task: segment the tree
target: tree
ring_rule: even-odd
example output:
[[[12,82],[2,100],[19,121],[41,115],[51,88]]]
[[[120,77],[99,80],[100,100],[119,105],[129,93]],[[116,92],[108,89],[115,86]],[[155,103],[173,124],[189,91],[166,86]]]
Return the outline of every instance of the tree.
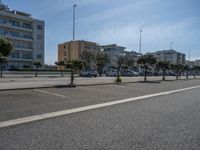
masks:
[[[186,66],[185,64],[184,69],[186,72],[186,79],[188,79],[189,66],[187,64]]]
[[[157,63],[156,67],[158,70],[162,70],[162,80],[164,81],[165,80],[165,76],[166,72],[169,68],[169,62],[165,61],[161,61]]]
[[[85,67],[86,69],[90,69],[90,65],[93,61],[94,63],[95,58],[94,53],[93,53],[90,51],[83,51],[81,55],[82,60],[85,61]]]
[[[13,47],[12,43],[5,39],[1,38],[0,39],[0,66],[1,76],[0,76],[2,79],[3,75],[3,69],[5,66],[5,65],[8,61],[8,57],[13,49]]]
[[[120,69],[121,71],[122,65],[123,65],[125,61],[124,56],[120,56],[122,55],[118,56],[117,61],[117,77],[116,81],[117,83],[121,82],[120,73]]]
[[[69,69],[70,69],[71,73],[71,81],[69,85],[71,87],[75,87],[76,85],[74,83],[74,73],[77,72],[77,71],[82,69],[83,67],[83,63],[84,65],[83,61],[75,60],[71,60],[73,61],[68,61],[66,64],[66,68]]]
[[[197,71],[199,71],[200,70],[200,66],[195,66],[191,69],[194,71],[194,80],[196,77]]]
[[[102,52],[97,52],[97,54],[95,56],[95,62],[97,67],[97,71],[100,77],[102,74],[103,70],[106,65],[108,61],[108,55]]]
[[[170,67],[172,70],[176,72],[176,79],[178,80],[181,72],[183,69],[183,65],[179,64],[171,64]]]
[[[125,57],[124,64],[125,66],[132,69],[134,66],[135,61],[133,57],[133,56],[126,55]]]
[[[65,62],[62,60],[58,62],[55,62],[55,63],[59,68],[62,78],[63,76],[63,68],[65,68]]]
[[[142,66],[144,69],[144,81],[147,81],[147,72],[149,68],[150,67],[156,64],[157,63],[156,58],[152,55],[144,55],[138,59],[137,63],[141,65],[142,65]]]
[[[38,73],[38,69],[42,66],[41,62],[34,62],[33,66],[34,64],[36,67],[35,77],[37,77]]]

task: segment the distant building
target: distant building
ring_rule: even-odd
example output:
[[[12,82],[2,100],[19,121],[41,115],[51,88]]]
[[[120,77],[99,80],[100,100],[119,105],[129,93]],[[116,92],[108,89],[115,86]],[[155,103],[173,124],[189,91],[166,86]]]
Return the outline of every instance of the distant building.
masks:
[[[127,56],[133,58],[134,62],[133,66],[138,67],[137,60],[143,55],[140,53],[138,53],[134,51],[124,51],[126,57]]]
[[[146,53],[152,55],[158,60],[156,61],[167,61],[172,64],[184,64],[185,62],[185,54],[178,52],[174,50],[160,50],[162,51],[158,51],[151,53]]]
[[[62,60],[66,62],[72,60],[81,60],[81,55],[83,51],[99,51],[100,49],[100,48],[97,44],[97,43],[86,41],[80,40],[82,41],[77,40],[79,41],[72,41],[63,43],[58,45],[58,61],[61,61]]]
[[[191,61],[187,60],[185,61],[185,65],[188,65],[189,68],[193,68],[195,65],[195,61]]]
[[[200,66],[200,60],[195,60],[195,64],[196,66]]]
[[[110,44],[112,45],[107,45],[101,46],[101,50],[103,50],[108,56],[109,61],[106,68],[108,69],[106,70],[109,70],[113,67],[117,67],[117,64],[118,56],[123,55],[125,55],[125,52],[124,54],[126,47],[119,46],[115,44]]]
[[[44,21],[32,18],[31,15],[24,12],[22,12],[14,10],[11,11],[6,5],[0,4],[0,36],[1,38],[5,38],[12,42],[14,47],[14,50],[11,54],[9,58],[9,66],[10,68],[14,68],[33,67],[33,62],[40,62],[44,65],[44,39],[45,37],[44,32],[45,30],[44,25]]]

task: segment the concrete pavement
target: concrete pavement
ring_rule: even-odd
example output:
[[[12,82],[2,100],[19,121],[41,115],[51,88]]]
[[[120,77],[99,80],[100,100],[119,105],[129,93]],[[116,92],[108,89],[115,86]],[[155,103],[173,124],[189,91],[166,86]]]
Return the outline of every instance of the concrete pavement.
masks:
[[[199,150],[200,144],[200,119],[200,98],[199,88],[187,91],[165,95],[133,102],[88,111],[69,115],[36,122],[0,129],[0,149],[7,150],[42,150],[46,149],[51,150],[64,150],[68,149],[79,150],[119,150],[142,149],[146,150],[153,149],[188,150],[188,149]],[[199,80],[193,80],[189,81],[181,81],[156,83],[152,84],[146,83],[137,83],[117,86],[115,85],[106,85],[87,87],[79,87],[75,89],[48,89],[49,93],[63,94],[66,98],[57,97],[46,93],[34,94],[32,90],[14,91],[8,96],[8,91],[0,92],[1,99],[0,102],[1,109],[0,110],[10,112],[14,115],[20,116],[17,112],[21,110],[23,114],[34,107],[36,112],[40,109],[45,110],[45,106],[52,104],[52,108],[58,106],[59,103],[67,108],[71,102],[71,107],[77,107],[76,102],[84,106],[89,104],[100,103],[103,101],[112,101],[116,99],[126,98],[133,96],[144,95],[148,93],[155,93],[163,91],[192,86],[200,84]],[[111,98],[109,99],[102,99],[104,98]]]

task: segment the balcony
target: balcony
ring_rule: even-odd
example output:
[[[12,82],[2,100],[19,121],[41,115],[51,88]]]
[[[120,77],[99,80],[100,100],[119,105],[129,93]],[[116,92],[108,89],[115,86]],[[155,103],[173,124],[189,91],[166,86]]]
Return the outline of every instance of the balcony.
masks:
[[[32,58],[28,58],[18,57],[9,57],[9,60],[12,61],[19,61],[28,62],[32,62],[34,60]]]
[[[9,28],[10,28],[23,31],[32,32],[33,32],[33,29],[31,28],[26,28],[22,26],[13,26],[12,24],[8,23],[3,23],[5,24],[1,23],[0,22],[0,27]]]
[[[33,48],[29,48],[19,47],[14,47],[14,50],[20,51],[31,52],[33,51]]]
[[[29,37],[23,37],[17,36],[13,36],[10,34],[6,34],[4,35],[0,35],[3,36],[5,38],[17,40],[25,41],[32,42],[33,40],[33,38]]]

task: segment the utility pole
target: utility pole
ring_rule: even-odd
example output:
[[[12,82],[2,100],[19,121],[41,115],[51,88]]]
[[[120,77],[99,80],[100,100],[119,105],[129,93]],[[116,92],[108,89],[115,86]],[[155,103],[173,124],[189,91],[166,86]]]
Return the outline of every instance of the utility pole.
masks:
[[[75,3],[73,6],[73,42],[75,39],[75,9],[77,5]]]
[[[142,30],[140,30],[140,34],[139,47],[139,53],[141,53],[141,36]]]

